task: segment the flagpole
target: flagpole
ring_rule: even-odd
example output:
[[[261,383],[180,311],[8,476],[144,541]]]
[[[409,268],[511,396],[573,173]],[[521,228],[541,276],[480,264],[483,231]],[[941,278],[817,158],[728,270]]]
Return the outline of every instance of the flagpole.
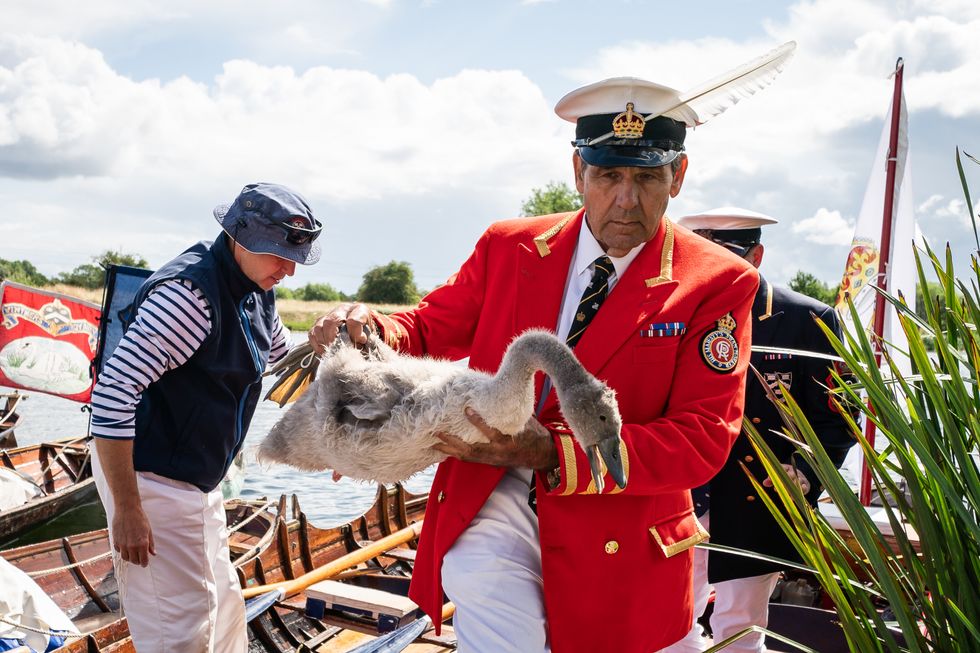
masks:
[[[899,130],[902,105],[902,91],[904,62],[901,56],[896,62],[889,143],[886,165],[886,179],[880,244],[878,286],[882,290],[888,290],[889,264],[891,252],[892,226],[894,215],[894,201],[898,151]],[[880,368],[883,343],[886,301],[880,293],[876,293],[873,327],[876,365]],[[869,507],[871,499],[871,478],[870,469],[865,459],[862,468],[860,496],[861,504]],[[865,426],[865,436],[871,449],[874,450],[875,436],[876,431],[873,421],[868,419]]]

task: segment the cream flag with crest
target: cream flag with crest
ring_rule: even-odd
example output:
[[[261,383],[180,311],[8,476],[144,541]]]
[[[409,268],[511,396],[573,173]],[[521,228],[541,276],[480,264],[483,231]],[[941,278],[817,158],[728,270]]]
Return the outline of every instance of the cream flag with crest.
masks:
[[[886,275],[886,288],[888,293],[894,296],[902,295],[914,310],[916,283],[912,241],[919,237],[914,218],[908,133],[908,118],[903,93],[900,106],[898,139],[890,253],[890,261],[885,271],[881,269],[881,241],[886,185],[888,150],[893,107],[888,111],[854,233],[851,249],[848,255],[836,305],[846,330],[855,329],[845,299],[845,293],[849,294],[857,309],[861,327],[870,333],[873,328],[876,293],[873,288],[882,274]],[[886,303],[885,321],[882,335],[890,354],[895,356],[904,372],[910,372],[910,362],[907,356],[899,353],[907,351],[907,341],[892,307]]]

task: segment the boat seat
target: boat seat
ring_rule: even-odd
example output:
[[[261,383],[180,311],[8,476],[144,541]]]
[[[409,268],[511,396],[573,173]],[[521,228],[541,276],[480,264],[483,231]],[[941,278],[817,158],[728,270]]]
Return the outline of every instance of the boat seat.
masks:
[[[329,613],[342,613],[358,615],[375,624],[379,633],[388,632],[419,617],[420,613],[417,605],[406,596],[383,590],[330,580],[326,580],[312,585],[306,589],[306,616],[321,620]]]
[[[81,633],[87,633],[95,631],[120,619],[123,615],[119,612],[105,612],[73,620],[73,622]]]
[[[232,553],[232,558],[233,560],[236,554],[240,555],[250,551],[255,548],[255,545],[251,543],[248,544],[244,543],[229,541],[228,545],[231,553]]]

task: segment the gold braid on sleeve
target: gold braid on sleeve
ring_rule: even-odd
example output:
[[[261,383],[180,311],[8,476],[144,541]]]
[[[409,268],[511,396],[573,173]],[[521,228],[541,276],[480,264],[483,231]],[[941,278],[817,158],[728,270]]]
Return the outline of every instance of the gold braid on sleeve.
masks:
[[[375,328],[376,328],[385,344],[392,348],[398,350],[400,342],[404,335],[402,327],[394,320],[387,315],[371,309],[370,314]]]

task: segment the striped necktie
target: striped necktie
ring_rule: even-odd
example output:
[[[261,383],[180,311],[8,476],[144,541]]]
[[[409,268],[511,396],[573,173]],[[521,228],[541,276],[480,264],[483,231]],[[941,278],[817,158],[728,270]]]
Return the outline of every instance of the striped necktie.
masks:
[[[566,338],[566,344],[573,349],[589,324],[595,316],[608,293],[608,282],[614,268],[608,256],[603,255],[594,260],[594,272],[590,283],[583,293],[578,305],[572,325]],[[528,503],[533,513],[537,514],[535,477],[532,473],[528,497]],[[550,390],[550,380],[546,378],[540,402],[537,409],[536,414],[540,412],[545,398]]]
[[[588,326],[597,313],[608,293],[608,281],[614,269],[611,261],[608,256],[603,255],[594,260],[594,271],[590,284],[585,290],[579,303],[570,329],[565,342],[570,348],[574,348]]]

